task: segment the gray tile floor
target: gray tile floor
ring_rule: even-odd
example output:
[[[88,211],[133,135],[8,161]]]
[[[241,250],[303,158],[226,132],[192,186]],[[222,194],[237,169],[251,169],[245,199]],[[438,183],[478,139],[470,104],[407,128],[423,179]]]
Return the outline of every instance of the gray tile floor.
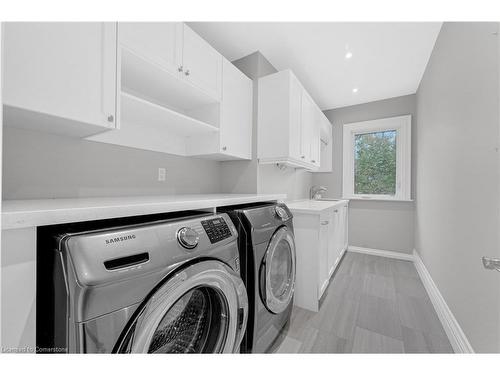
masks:
[[[295,306],[293,310],[290,322],[271,350],[276,353],[451,353],[452,349],[428,296],[414,266],[411,262],[351,252],[347,252],[332,279],[325,293],[319,312],[315,313]]]

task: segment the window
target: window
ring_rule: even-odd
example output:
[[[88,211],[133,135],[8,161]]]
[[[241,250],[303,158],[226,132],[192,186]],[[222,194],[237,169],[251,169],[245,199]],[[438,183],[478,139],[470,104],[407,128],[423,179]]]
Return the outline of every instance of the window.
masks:
[[[375,199],[398,200],[410,200],[411,170],[411,115],[355,123],[345,124],[343,130],[343,197],[350,199]]]

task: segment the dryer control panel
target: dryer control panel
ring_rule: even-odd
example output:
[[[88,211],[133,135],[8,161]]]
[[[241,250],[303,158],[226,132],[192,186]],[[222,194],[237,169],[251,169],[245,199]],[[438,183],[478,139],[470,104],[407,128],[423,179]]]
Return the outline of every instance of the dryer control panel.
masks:
[[[209,239],[212,244],[216,243],[225,239],[231,237],[232,234],[230,228],[222,217],[215,218],[201,221],[202,226],[207,234]]]

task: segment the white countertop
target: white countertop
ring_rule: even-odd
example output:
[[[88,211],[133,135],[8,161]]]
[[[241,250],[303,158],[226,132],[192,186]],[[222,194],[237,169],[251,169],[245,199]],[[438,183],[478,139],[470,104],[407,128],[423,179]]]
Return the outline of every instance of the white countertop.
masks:
[[[134,216],[188,210],[209,209],[222,206],[269,201],[281,201],[286,199],[286,194],[190,194],[184,195],[149,196],[100,198],[49,199],[33,200],[7,200],[2,202],[2,229],[26,228],[47,225],[85,221]]]
[[[298,201],[294,201],[286,203],[289,209],[294,213],[304,213],[319,214],[323,211],[330,208],[348,203],[348,200],[300,200]]]

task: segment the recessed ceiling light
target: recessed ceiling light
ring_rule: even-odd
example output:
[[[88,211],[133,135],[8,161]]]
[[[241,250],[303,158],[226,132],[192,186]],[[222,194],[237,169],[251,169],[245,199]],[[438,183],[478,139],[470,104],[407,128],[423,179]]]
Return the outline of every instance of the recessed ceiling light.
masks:
[[[353,93],[357,93],[358,92],[358,88],[353,88],[352,91]]]
[[[352,58],[353,55],[352,52],[348,51],[345,55],[345,59],[348,59]]]

